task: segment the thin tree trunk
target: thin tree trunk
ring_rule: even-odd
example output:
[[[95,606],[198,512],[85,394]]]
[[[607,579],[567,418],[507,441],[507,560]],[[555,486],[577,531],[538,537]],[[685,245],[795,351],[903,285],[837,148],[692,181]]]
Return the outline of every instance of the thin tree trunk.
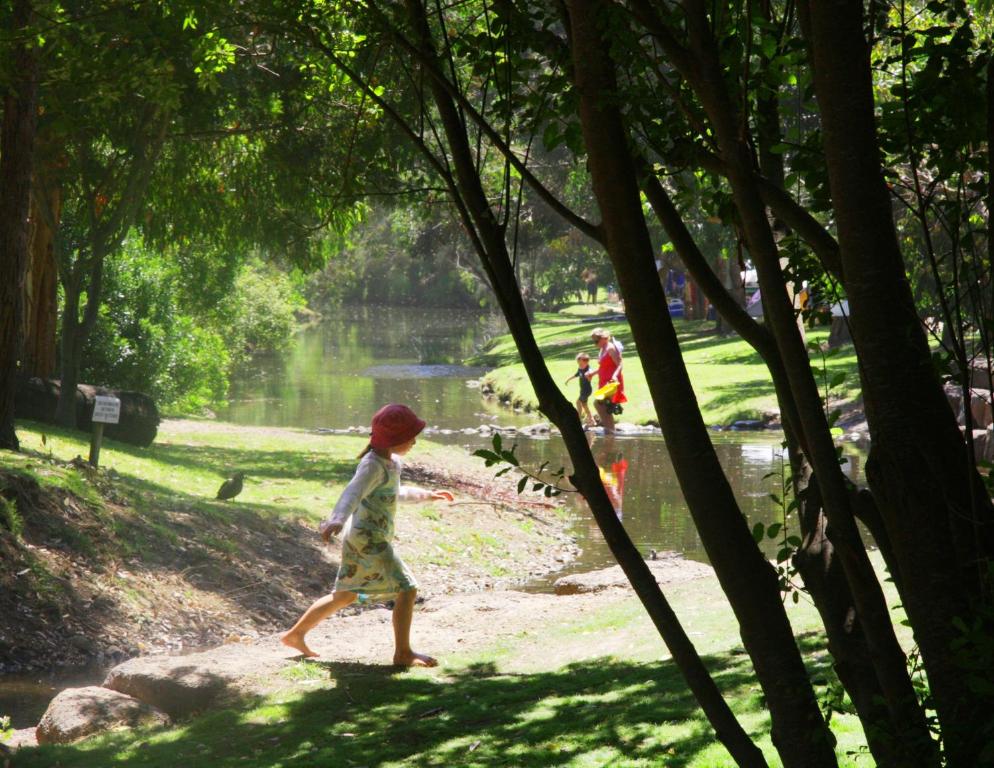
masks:
[[[575,470],[570,479],[587,501],[605,539],[670,650],[677,665],[715,730],[717,736],[740,766],[759,768],[766,765],[764,758],[734,717],[659,588],[647,566],[619,520],[605,490],[577,414],[550,376],[543,357],[534,339],[504,240],[504,233],[490,207],[478,175],[463,123],[452,99],[444,87],[431,78],[432,97],[439,112],[451,154],[459,197],[465,202],[462,215],[477,248],[539,401],[540,409],[559,427]],[[423,56],[433,63],[436,57],[421,0],[407,0],[407,6]]]
[[[803,30],[811,52],[815,90],[821,115],[822,135],[843,263],[853,339],[861,362],[860,371],[873,448],[866,470],[900,570],[904,606],[915,630],[942,730],[948,765],[956,768],[980,764],[990,712],[971,691],[967,673],[950,650],[961,635],[953,620],[973,626],[977,602],[989,599],[986,569],[991,560],[994,515],[933,367],[925,335],[915,309],[892,217],[891,202],[880,171],[868,46],[864,36],[862,4],[829,0],[815,3],[800,2]]]
[[[871,647],[875,669],[891,713],[891,721],[903,727],[898,742],[906,745],[905,765],[936,766],[936,756],[928,748],[930,738],[925,719],[910,681],[903,651],[898,643],[883,594],[855,524],[845,480],[839,468],[835,448],[807,354],[785,286],[779,254],[756,181],[751,150],[739,128],[738,114],[725,88],[722,68],[703,0],[686,0],[690,48],[679,50],[673,39],[660,40],[665,48],[684,58],[683,70],[707,112],[725,165],[749,250],[757,266],[764,307],[784,362],[801,421],[801,429],[821,488],[835,543]]]
[[[803,541],[795,557],[795,564],[823,620],[836,669],[865,726],[872,753],[880,765],[899,765],[899,757],[888,734],[898,732],[902,724],[891,722],[886,708],[881,706],[883,692],[875,674],[863,630],[855,613],[853,596],[843,572],[833,556],[834,549],[826,534],[827,525],[816,483],[812,479],[802,435],[797,431],[800,420],[778,349],[768,329],[753,320],[722,287],[708,266],[672,202],[655,176],[648,176],[643,183],[643,190],[684,264],[731,327],[759,353],[770,370],[780,405],[788,445],[795,491],[799,500],[798,513]]]
[[[29,223],[33,150],[37,121],[38,62],[28,32],[33,10],[29,0],[14,0],[11,34],[17,41],[11,47],[11,57],[7,63],[15,81],[4,95],[2,126],[0,130],[0,448],[18,450],[19,442],[15,432],[14,407],[16,379],[23,340],[23,288],[25,271],[29,255]]]
[[[632,329],[674,467],[701,539],[738,619],[744,643],[766,696],[773,724],[772,737],[786,767],[836,766],[831,736],[819,710],[781,602],[776,576],[757,548],[719,464],[694,396],[669,316],[659,311],[665,300],[655,275],[651,243],[642,213],[634,166],[627,150],[627,135],[610,95],[617,91],[613,67],[605,52],[608,47],[599,32],[605,20],[605,7],[594,0],[574,0],[569,7],[575,85],[579,96],[581,122],[594,191],[600,207],[609,252],[624,295]]]
[[[64,288],[60,352],[61,364],[60,391],[55,416],[56,423],[66,428],[75,429],[77,425],[76,416],[76,392],[81,351],[81,322],[79,318],[79,309],[80,293],[77,280],[69,284],[64,284]]]
[[[58,269],[54,249],[55,232],[49,218],[42,209],[44,205],[57,222],[61,205],[60,192],[57,188],[47,191],[40,185],[36,185],[32,196],[31,235],[31,257],[26,279],[25,340],[22,367],[22,374],[29,377],[52,378],[56,364],[56,348]],[[40,200],[41,195],[47,195],[47,201]]]

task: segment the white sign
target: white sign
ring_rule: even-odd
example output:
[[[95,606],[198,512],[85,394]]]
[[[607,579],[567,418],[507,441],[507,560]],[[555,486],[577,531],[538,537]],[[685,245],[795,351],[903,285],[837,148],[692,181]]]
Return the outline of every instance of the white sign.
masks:
[[[94,409],[92,419],[93,422],[116,424],[119,422],[121,402],[118,398],[109,396],[96,396]]]

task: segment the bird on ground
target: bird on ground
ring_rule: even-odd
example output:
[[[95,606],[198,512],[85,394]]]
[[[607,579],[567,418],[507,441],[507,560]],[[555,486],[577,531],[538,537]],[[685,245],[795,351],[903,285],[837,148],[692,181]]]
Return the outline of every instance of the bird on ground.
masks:
[[[216,499],[221,500],[229,500],[234,498],[243,490],[244,472],[238,472],[228,479],[222,484],[217,493]]]

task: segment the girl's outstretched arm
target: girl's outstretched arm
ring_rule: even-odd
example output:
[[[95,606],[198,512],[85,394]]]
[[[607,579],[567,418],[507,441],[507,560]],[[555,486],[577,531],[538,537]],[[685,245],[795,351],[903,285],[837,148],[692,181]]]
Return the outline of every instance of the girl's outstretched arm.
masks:
[[[353,477],[343,491],[330,516],[320,524],[319,530],[323,538],[327,541],[330,537],[340,532],[348,520],[357,509],[362,500],[386,480],[386,470],[380,465],[372,454],[367,454],[360,462]]]
[[[431,500],[441,500],[450,502],[454,501],[454,496],[451,492],[443,490],[433,491],[412,486],[401,486],[399,491],[398,500],[401,501],[411,502]]]

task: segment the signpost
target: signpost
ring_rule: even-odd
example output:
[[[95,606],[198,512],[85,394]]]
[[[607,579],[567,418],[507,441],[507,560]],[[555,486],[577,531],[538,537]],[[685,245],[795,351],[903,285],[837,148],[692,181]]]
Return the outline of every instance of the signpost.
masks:
[[[95,399],[95,403],[92,418],[92,427],[89,462],[94,467],[98,466],[99,457],[104,423],[115,424],[119,423],[121,402],[119,398],[108,396],[103,396],[97,395]]]

